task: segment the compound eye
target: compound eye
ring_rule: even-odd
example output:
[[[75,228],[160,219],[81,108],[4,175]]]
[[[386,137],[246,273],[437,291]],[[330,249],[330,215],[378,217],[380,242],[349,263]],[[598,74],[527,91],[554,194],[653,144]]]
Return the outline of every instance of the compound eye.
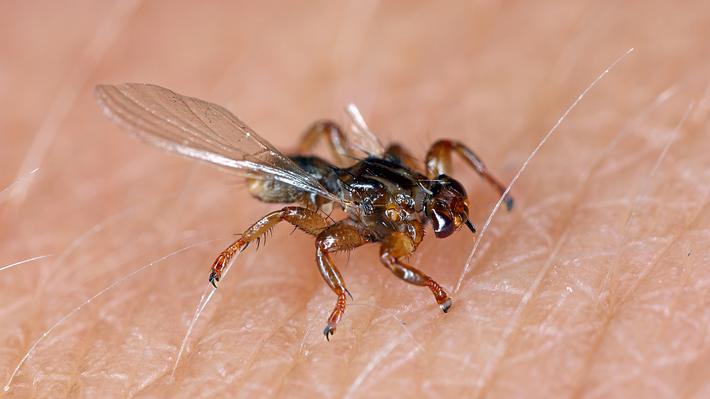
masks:
[[[440,212],[436,210],[432,210],[431,214],[431,218],[433,226],[433,229],[437,238],[444,238],[449,236],[456,230],[454,222],[450,215],[445,214]]]

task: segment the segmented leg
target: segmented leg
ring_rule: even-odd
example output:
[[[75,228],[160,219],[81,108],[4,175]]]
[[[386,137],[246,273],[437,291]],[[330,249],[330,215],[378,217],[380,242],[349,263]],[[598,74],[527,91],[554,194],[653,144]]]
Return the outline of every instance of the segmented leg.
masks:
[[[342,166],[347,158],[352,157],[352,153],[348,145],[346,138],[338,124],[329,120],[321,120],[312,124],[305,132],[302,137],[299,147],[299,153],[307,153],[314,147],[319,138],[325,138],[329,146],[337,164]]]
[[[444,289],[435,281],[426,274],[402,261],[403,258],[413,253],[416,247],[411,238],[403,233],[395,232],[386,238],[382,243],[380,251],[380,256],[381,262],[399,278],[404,281],[417,286],[425,286],[429,288],[433,294],[442,311],[446,313],[452,305],[452,301]]]
[[[341,274],[335,265],[330,254],[338,251],[354,249],[368,242],[360,230],[348,220],[333,224],[319,234],[316,240],[316,260],[320,273],[330,288],[337,296],[336,304],[323,331],[325,336],[329,341],[329,336],[335,333],[337,325],[344,313],[346,305],[346,294],[350,295],[346,287]]]
[[[461,142],[450,140],[439,140],[433,144],[427,154],[425,163],[428,177],[433,179],[442,174],[451,175],[451,153],[454,152],[458,154],[481,176],[489,183],[495,187],[501,194],[505,191],[506,187],[491,175],[481,159],[469,148]],[[509,195],[504,199],[507,209],[511,210],[513,206],[513,198]]]
[[[301,230],[307,233],[315,236],[325,230],[328,225],[327,221],[320,215],[314,211],[303,207],[289,206],[277,211],[272,212],[268,214],[255,223],[242,234],[241,237],[223,251],[214,262],[212,266],[209,280],[216,288],[216,283],[220,280],[222,271],[236,253],[243,250],[253,241],[259,241],[261,237],[277,224],[282,221],[286,221]]]
[[[415,157],[405,148],[401,144],[393,143],[386,148],[385,157],[393,158],[398,162],[403,165],[404,165],[413,170],[416,171],[420,170],[420,167]]]

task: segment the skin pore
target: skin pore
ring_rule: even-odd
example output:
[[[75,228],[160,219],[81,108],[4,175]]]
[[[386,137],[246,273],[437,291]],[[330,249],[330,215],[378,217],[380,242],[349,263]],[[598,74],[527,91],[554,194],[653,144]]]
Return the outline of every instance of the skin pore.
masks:
[[[549,3],[449,3],[371,2],[288,4],[182,4],[134,1],[112,5],[89,2],[76,9],[50,4],[13,3],[0,16],[0,103],[0,388],[35,342],[43,337],[1,397],[478,397],[707,397],[710,393],[710,270],[708,189],[710,181],[707,5],[701,4],[563,2]],[[410,263],[432,276],[452,294],[453,308],[443,315],[427,289],[404,284],[379,264],[377,245],[334,257],[354,298],[329,343],[321,333],[335,298],[316,271],[313,238],[279,225],[258,251],[253,246],[240,255],[195,326],[177,368],[173,370],[184,335],[208,283],[209,267],[217,254],[256,219],[277,207],[250,199],[240,179],[207,166],[158,151],[132,139],[100,115],[91,93],[94,84],[133,81],[154,83],[225,106],[284,152],[297,148],[301,130],[320,117],[346,122],[342,108],[351,100],[359,106],[372,130],[386,142],[399,141],[421,160],[435,139],[450,138],[468,143],[500,180],[507,183],[572,102],[601,72],[631,48],[636,48],[590,90],[531,161],[511,190],[517,204],[511,213],[500,208],[483,235],[482,228],[499,196],[461,161],[455,161],[456,177],[468,190],[476,236],[464,229],[441,241],[429,233]],[[481,240],[468,265],[475,240]]]

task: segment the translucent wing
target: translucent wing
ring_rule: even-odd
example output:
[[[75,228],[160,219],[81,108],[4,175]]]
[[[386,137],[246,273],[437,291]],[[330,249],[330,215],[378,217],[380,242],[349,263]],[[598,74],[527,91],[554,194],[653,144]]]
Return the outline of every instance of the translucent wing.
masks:
[[[115,85],[100,85],[95,88],[95,95],[103,113],[116,123],[141,139],[151,144],[169,151],[231,169],[243,176],[258,179],[279,181],[337,202],[341,201],[321,185],[316,178],[308,174],[226,109],[220,106],[195,98],[184,96],[155,85],[130,83]]]
[[[346,111],[351,121],[350,130],[350,139],[352,147],[370,156],[382,157],[385,152],[384,146],[376,135],[371,132],[367,125],[358,108],[352,102],[346,105]]]

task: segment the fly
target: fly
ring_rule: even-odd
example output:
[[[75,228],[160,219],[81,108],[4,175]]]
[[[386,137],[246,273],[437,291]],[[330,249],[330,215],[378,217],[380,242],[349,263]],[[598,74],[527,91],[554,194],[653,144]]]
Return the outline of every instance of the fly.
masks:
[[[431,146],[421,167],[404,147],[394,144],[385,148],[369,130],[353,106],[347,107],[355,124],[352,138],[346,137],[339,125],[329,120],[317,121],[306,130],[297,155],[286,156],[223,107],[151,84],[124,83],[117,85],[100,85],[95,88],[97,100],[104,114],[135,136],[157,147],[231,170],[246,178],[250,194],[263,202],[293,204],[263,216],[221,253],[212,264],[208,281],[216,287],[226,266],[234,256],[253,242],[258,241],[278,223],[284,221],[315,237],[316,264],[325,281],[338,299],[323,331],[326,338],[335,333],[337,325],[344,315],[349,291],[332,257],[333,252],[350,250],[369,243],[380,244],[380,261],[399,278],[409,283],[430,289],[442,311],[447,312],[453,303],[446,291],[428,275],[405,262],[406,257],[414,253],[424,237],[424,227],[431,223],[436,238],[446,238],[465,225],[475,234],[475,228],[468,218],[469,204],[465,188],[452,177],[451,156],[455,153],[503,195],[506,187],[492,176],[478,156],[462,142],[441,139]],[[326,140],[333,154],[334,164],[320,157],[304,155],[320,140]],[[331,222],[318,211],[334,205],[342,209],[347,216],[341,221]],[[504,199],[508,211],[514,206],[512,196]]]

